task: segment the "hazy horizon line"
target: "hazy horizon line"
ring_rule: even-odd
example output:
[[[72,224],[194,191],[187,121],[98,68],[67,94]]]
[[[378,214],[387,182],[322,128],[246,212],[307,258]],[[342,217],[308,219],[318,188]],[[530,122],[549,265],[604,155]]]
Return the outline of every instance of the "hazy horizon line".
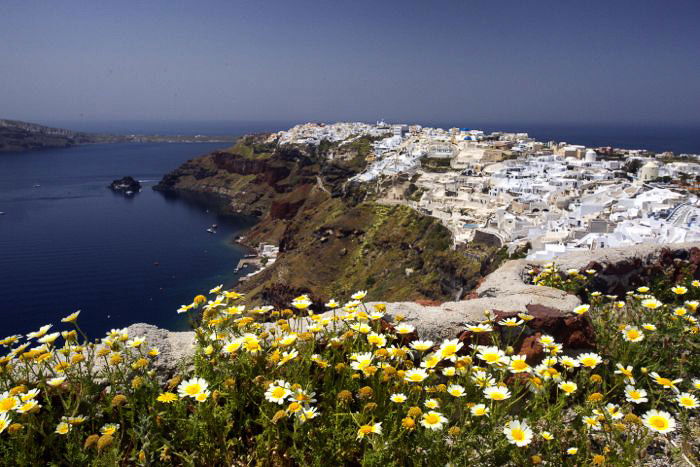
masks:
[[[627,121],[623,122],[599,120],[595,121],[555,120],[535,120],[531,121],[478,119],[474,118],[435,120],[391,119],[387,118],[367,119],[340,118],[328,119],[306,119],[302,118],[290,119],[200,119],[196,118],[190,119],[149,119],[145,118],[123,119],[98,119],[76,118],[61,119],[21,118],[0,116],[0,119],[19,121],[49,126],[64,123],[115,124],[119,123],[180,124],[204,124],[208,123],[227,124],[289,124],[293,125],[307,123],[336,123],[349,122],[374,123],[378,121],[384,121],[390,124],[400,124],[437,125],[457,127],[480,125],[495,126],[502,125],[511,127],[516,125],[529,126],[539,126],[550,125],[554,127],[580,126],[587,127],[610,126],[624,128],[630,127],[685,128],[693,128],[700,127],[700,122],[659,122],[645,121],[635,122]]]

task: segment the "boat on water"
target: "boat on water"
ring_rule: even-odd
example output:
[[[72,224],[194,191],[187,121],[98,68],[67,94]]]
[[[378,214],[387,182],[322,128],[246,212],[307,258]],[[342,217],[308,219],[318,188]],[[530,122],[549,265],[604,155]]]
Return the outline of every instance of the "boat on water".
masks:
[[[4,215],[7,213],[0,211],[0,215]]]
[[[211,234],[215,234],[217,232],[211,228],[209,228],[205,230],[207,231],[207,232]]]

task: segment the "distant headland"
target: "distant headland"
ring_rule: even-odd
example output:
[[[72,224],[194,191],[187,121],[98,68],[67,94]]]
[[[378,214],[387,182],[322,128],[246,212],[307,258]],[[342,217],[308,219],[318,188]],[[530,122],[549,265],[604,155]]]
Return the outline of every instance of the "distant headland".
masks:
[[[29,151],[53,148],[69,147],[83,144],[112,143],[193,143],[234,142],[235,136],[180,135],[152,135],[130,134],[126,135],[82,132],[50,127],[38,124],[14,120],[0,119],[0,152],[14,152]]]

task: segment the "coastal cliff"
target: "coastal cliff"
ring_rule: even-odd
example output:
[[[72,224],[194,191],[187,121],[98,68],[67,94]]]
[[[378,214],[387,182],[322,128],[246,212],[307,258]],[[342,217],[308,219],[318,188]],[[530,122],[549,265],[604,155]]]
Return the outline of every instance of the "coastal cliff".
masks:
[[[237,287],[264,303],[283,306],[300,293],[307,293],[320,301],[361,289],[367,289],[370,295],[387,300],[422,300],[441,301],[458,299],[476,286],[479,279],[499,262],[496,248],[477,243],[458,250],[453,250],[451,233],[435,219],[403,206],[384,206],[374,202],[371,187],[346,181],[364,168],[371,138],[361,138],[348,145],[325,144],[318,147],[291,145],[278,146],[267,141],[267,135],[244,136],[229,150],[215,152],[190,161],[165,176],[154,189],[179,196],[205,200],[214,204],[222,213],[255,215],[261,220],[246,234],[245,243],[253,247],[264,242],[279,245],[280,253],[276,262]]]
[[[0,152],[38,150],[40,149],[70,147],[75,145],[93,142],[91,138],[87,133],[75,132],[70,130],[47,127],[42,125],[12,120],[4,120],[0,119]]]
[[[54,148],[65,148],[84,144],[111,143],[191,143],[217,142],[228,143],[232,142],[233,138],[226,136],[213,136],[198,135],[194,136],[180,135],[139,135],[135,134],[125,135],[81,132],[67,129],[50,127],[34,123],[4,119],[0,119],[0,152],[16,152],[31,151]]]

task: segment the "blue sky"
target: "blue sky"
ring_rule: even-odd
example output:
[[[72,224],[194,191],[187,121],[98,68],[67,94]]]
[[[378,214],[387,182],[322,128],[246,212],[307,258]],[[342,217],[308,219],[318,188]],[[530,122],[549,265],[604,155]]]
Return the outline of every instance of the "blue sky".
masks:
[[[333,120],[454,121],[700,125],[700,1],[687,1],[497,1],[274,1],[60,1],[2,0],[0,8],[0,117],[39,121],[80,120]]]

